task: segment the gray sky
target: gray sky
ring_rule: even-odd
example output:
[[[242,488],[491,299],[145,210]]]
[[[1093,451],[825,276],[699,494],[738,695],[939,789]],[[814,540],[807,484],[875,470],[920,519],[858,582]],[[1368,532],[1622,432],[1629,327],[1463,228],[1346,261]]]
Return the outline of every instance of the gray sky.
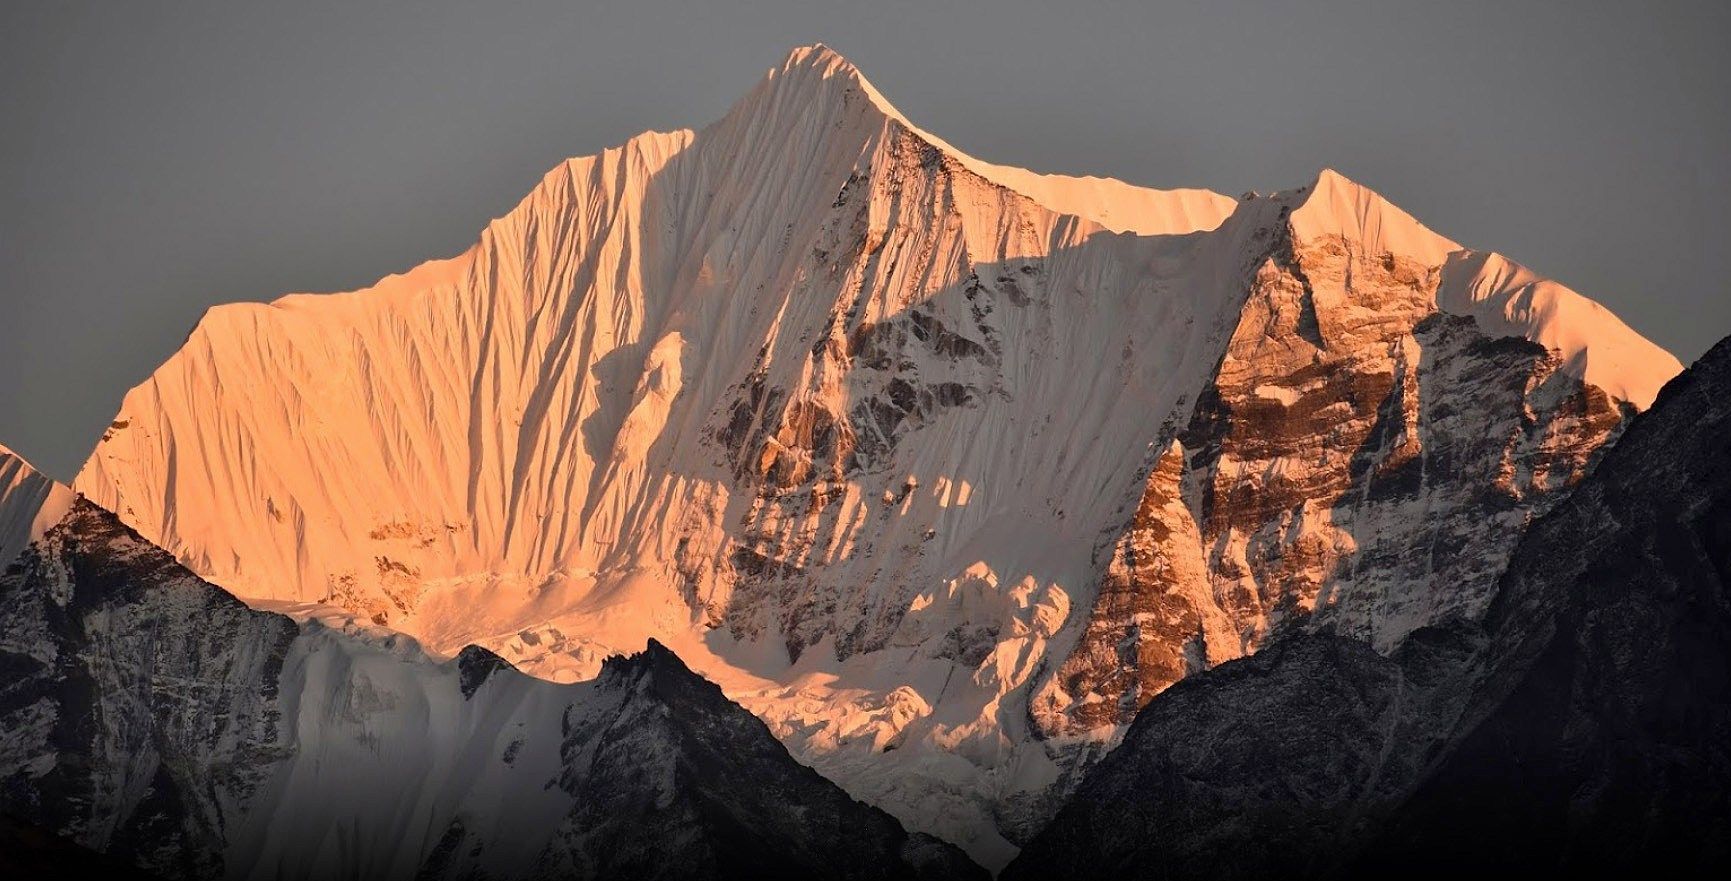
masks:
[[[1327,165],[1373,187],[1442,233],[1471,246],[1496,249],[1609,305],[1636,328],[1689,362],[1731,327],[1731,52],[1731,13],[1723,3],[1584,4],[1539,2],[1287,3],[890,2],[618,3],[601,9],[561,2],[284,3],[88,3],[9,0],[0,6],[0,439],[58,478],[72,476],[129,388],[169,355],[208,305],[306,291],[353,289],[428,258],[457,253],[561,158],[593,152],[647,128],[696,127],[717,117],[792,46],[823,40],[852,59],[911,120],[983,159],[1054,172],[1106,174],[1153,186],[1204,186],[1230,193],[1296,186]]]

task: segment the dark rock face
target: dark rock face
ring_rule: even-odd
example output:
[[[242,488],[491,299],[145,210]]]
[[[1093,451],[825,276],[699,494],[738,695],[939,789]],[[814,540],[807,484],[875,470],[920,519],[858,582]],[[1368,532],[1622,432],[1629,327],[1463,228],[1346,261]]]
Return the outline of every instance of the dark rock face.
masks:
[[[1441,872],[1486,868],[1544,873],[1671,870],[1684,874],[1718,874],[1731,862],[1731,341],[1724,341],[1664,390],[1649,416],[1640,418],[1591,479],[1534,530],[1517,555],[1485,623],[1495,639],[1477,665],[1485,672],[1453,745],[1359,861],[1364,871],[1419,862]]]
[[[1650,412],[1638,418],[1590,476],[1522,539],[1481,623],[1421,628],[1385,657],[1359,641],[1326,632],[1288,633],[1258,654],[1187,678],[1144,707],[1119,747],[1092,769],[1068,804],[1006,871],[1003,878],[1165,877],[1171,878],[1330,877],[1524,870],[1538,877],[1563,872],[1675,868],[1685,875],[1720,871],[1731,854],[1731,445],[1731,344],[1728,340],[1668,387]]]
[[[1425,751],[1447,728],[1447,693],[1460,685],[1455,673],[1475,643],[1469,633],[1434,629],[1417,632],[1390,658],[1362,642],[1330,633],[1291,632],[1257,654],[1184,679],[1154,699],[1137,717],[1120,746],[1099,761],[1051,823],[1006,870],[1004,878],[1256,878],[1300,876],[1327,864],[1371,818],[1366,813],[1412,778]]]
[[[888,814],[854,800],[810,769],[794,762],[761,721],[727,699],[717,686],[691,672],[672,652],[652,640],[643,654],[608,660],[597,685],[622,697],[613,710],[570,722],[562,747],[566,770],[560,784],[573,796],[574,809],[549,850],[551,864],[581,877],[665,879],[794,878],[875,879],[989,877],[956,849],[921,835],[910,835]]]
[[[0,814],[0,878],[29,879],[55,877],[112,879],[116,881],[148,881],[154,877],[116,858],[89,850],[16,817]]]
[[[464,698],[470,698],[492,676],[502,670],[512,669],[510,664],[496,654],[478,646],[471,645],[465,647],[459,654],[456,660],[459,668],[460,688]]]
[[[0,580],[0,666],[7,672],[0,693],[0,804],[54,833],[168,877],[213,877],[223,873],[223,835],[234,805],[252,797],[276,759],[280,713],[278,674],[297,629],[287,617],[257,612],[201,580],[100,508],[80,500],[62,523],[25,551]]]
[[[400,635],[380,642],[252,609],[189,572],[105,511],[82,500],[0,579],[0,810],[24,817],[34,829],[164,877],[595,878],[709,879],[779,877],[861,879],[986,877],[958,849],[907,832],[888,814],[858,802],[792,757],[761,722],[657,643],[631,658],[613,658],[598,681],[564,686],[528,678],[492,653],[470,646],[449,664],[436,664]]]

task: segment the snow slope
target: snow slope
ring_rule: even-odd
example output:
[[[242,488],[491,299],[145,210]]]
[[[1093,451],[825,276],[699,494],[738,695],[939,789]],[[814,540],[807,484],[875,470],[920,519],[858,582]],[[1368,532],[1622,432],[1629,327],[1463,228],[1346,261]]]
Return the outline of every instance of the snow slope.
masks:
[[[1524,337],[1559,353],[1568,373],[1604,390],[1609,396],[1647,408],[1661,387],[1683,369],[1675,357],[1636,333],[1603,306],[1496,253],[1470,251],[1434,233],[1373,192],[1332,170],[1323,170],[1315,185],[1315,194],[1291,217],[1294,234],[1298,240],[1317,240],[1331,236],[1359,241],[1367,252],[1401,254],[1443,271],[1434,299],[1436,307],[1453,314],[1473,317],[1487,335]]]
[[[846,60],[822,46],[796,50],[720,120],[700,131],[642,135],[617,148],[562,164],[468,251],[356,292],[214,308],[180,351],[131,394],[74,485],[205,577],[257,602],[324,603],[415,635],[437,653],[479,642],[536,674],[567,681],[596,676],[602,658],[654,635],[764,719],[798,756],[915,828],[940,833],[999,866],[1133,711],[1182,671],[1252,650],[1270,627],[1333,602],[1320,590],[1340,565],[1366,574],[1336,602],[1351,625],[1395,640],[1428,617],[1478,608],[1486,579],[1545,493],[1574,479],[1622,418],[1619,400],[1642,407],[1677,363],[1586,299],[1435,235],[1367,189],[1327,171],[1310,187],[1241,202],[1201,190],[1153,191],[1110,180],[1043,175],[975,160],[906,122]],[[1524,463],[1477,532],[1472,578],[1448,566],[1388,567],[1347,543],[1355,528],[1320,513],[1366,493],[1365,455],[1323,449],[1347,436],[1383,444],[1378,463],[1425,450],[1427,417],[1479,406],[1509,430],[1473,461]],[[1144,539],[1176,530],[1193,578],[1171,609],[1144,608],[1151,582],[1133,555],[1139,510]],[[1255,390],[1306,413],[1279,450],[1256,448]],[[1289,509],[1226,503],[1270,477],[1290,478]],[[1199,469],[1155,466],[1163,452],[1196,458],[1180,435],[1226,456]],[[1392,388],[1415,440],[1402,446],[1377,418]],[[1474,521],[1473,496],[1438,470],[1454,523]],[[1368,528],[1424,510],[1423,500],[1353,516]],[[1444,600],[1378,600],[1391,583],[1417,594],[1459,582]],[[1517,356],[1475,343],[1489,333],[1538,342]],[[1441,336],[1461,354],[1434,370],[1423,354]],[[1145,503],[1159,473],[1184,487],[1160,504]],[[1325,362],[1353,381],[1305,386]],[[1255,559],[1306,559],[1304,573],[1255,565]],[[1478,323],[1422,326],[1440,308]],[[1115,650],[1143,643],[1151,663]],[[1546,426],[1527,438],[1521,413]]]
[[[67,487],[39,473],[28,462],[4,446],[0,446],[0,561],[9,564],[23,548],[63,517],[73,501],[74,493]]]

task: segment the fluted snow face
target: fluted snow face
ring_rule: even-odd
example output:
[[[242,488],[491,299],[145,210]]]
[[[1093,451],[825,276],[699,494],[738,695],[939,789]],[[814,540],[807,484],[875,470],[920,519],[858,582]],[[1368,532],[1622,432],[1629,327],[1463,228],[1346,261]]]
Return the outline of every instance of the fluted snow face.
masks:
[[[1414,361],[1388,347],[1440,307],[1560,350],[1547,371],[1642,406],[1676,364],[1584,298],[1456,247],[1352,182],[1326,172],[1313,189],[1239,202],[1205,191],[1151,191],[1112,181],[1044,176],[968,158],[907,122],[846,62],[822,47],[797,51],[719,122],[699,132],[642,135],[617,149],[562,165],[468,252],[356,292],[212,309],[180,352],[132,394],[75,485],[204,575],[246,597],[343,606],[447,650],[476,641],[551,679],[592,677],[604,655],[658,636],[765,719],[795,753],[862,797],[999,865],[1085,750],[1116,735],[1118,713],[1076,712],[1087,703],[1138,706],[1158,687],[1112,652],[1135,626],[1179,672],[1218,658],[1228,634],[1249,648],[1288,602],[1316,604],[1316,586],[1292,590],[1280,571],[1224,568],[1268,522],[1224,533],[1192,499],[1199,478],[1256,486],[1252,454],[1200,469],[1172,458],[1204,397],[1225,389],[1302,400],[1304,353],[1281,336],[1309,329],[1288,290],[1295,250],[1344,242],[1353,259],[1417,273],[1424,283],[1402,287],[1391,331],[1362,287],[1331,277],[1310,279],[1356,330],[1310,346],[1373,380]],[[1195,627],[1151,627],[1123,548],[1153,541],[1148,518],[1178,537],[1186,603],[1214,628],[1210,647],[1190,646]],[[1338,495],[1352,482],[1353,456],[1310,456],[1316,479],[1295,484]],[[1513,410],[1562,406],[1523,388],[1456,402]],[[1334,395],[1363,411],[1350,382],[1304,404],[1326,423]],[[1375,620],[1375,577],[1349,608]],[[1052,673],[1080,654],[1087,676],[1059,682]],[[1408,617],[1472,603],[1401,604]],[[1574,438],[1575,463],[1609,432]],[[1096,605],[1103,582],[1130,594]],[[1254,603],[1216,596],[1229,583]],[[1028,694],[1043,695],[1035,731]]]
[[[0,568],[4,568],[31,542],[38,538],[65,515],[74,498],[74,493],[67,487],[43,475],[21,457],[0,445]]]

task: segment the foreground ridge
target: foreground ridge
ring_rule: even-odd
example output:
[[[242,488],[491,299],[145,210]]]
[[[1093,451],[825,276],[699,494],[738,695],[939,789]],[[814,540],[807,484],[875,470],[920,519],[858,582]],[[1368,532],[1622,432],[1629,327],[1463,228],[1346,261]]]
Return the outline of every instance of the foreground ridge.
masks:
[[[338,630],[252,609],[196,577],[99,508],[81,500],[0,579],[0,660],[12,676],[0,702],[0,809],[27,815],[46,830],[168,878],[552,878],[984,878],[956,849],[905,831],[888,815],[859,803],[789,756],[763,725],[655,641],[635,656],[610,658],[596,683],[562,686],[523,676],[484,649],[466,649],[453,662],[436,663],[406,637],[377,630]]]
[[[1716,877],[1731,846],[1731,697],[1724,672],[1731,663],[1731,617],[1726,602],[1731,543],[1731,342],[1728,338],[1670,384],[1590,476],[1523,538],[1482,622],[1426,629],[1388,658],[1331,633],[1295,634],[1261,653],[1180,682],[1144,708],[1119,747],[1094,767],[1070,801],[1001,876],[1007,879],[1163,876],[1173,878],[1458,876],[1495,869],[1541,876],[1661,868],[1683,877]]]

